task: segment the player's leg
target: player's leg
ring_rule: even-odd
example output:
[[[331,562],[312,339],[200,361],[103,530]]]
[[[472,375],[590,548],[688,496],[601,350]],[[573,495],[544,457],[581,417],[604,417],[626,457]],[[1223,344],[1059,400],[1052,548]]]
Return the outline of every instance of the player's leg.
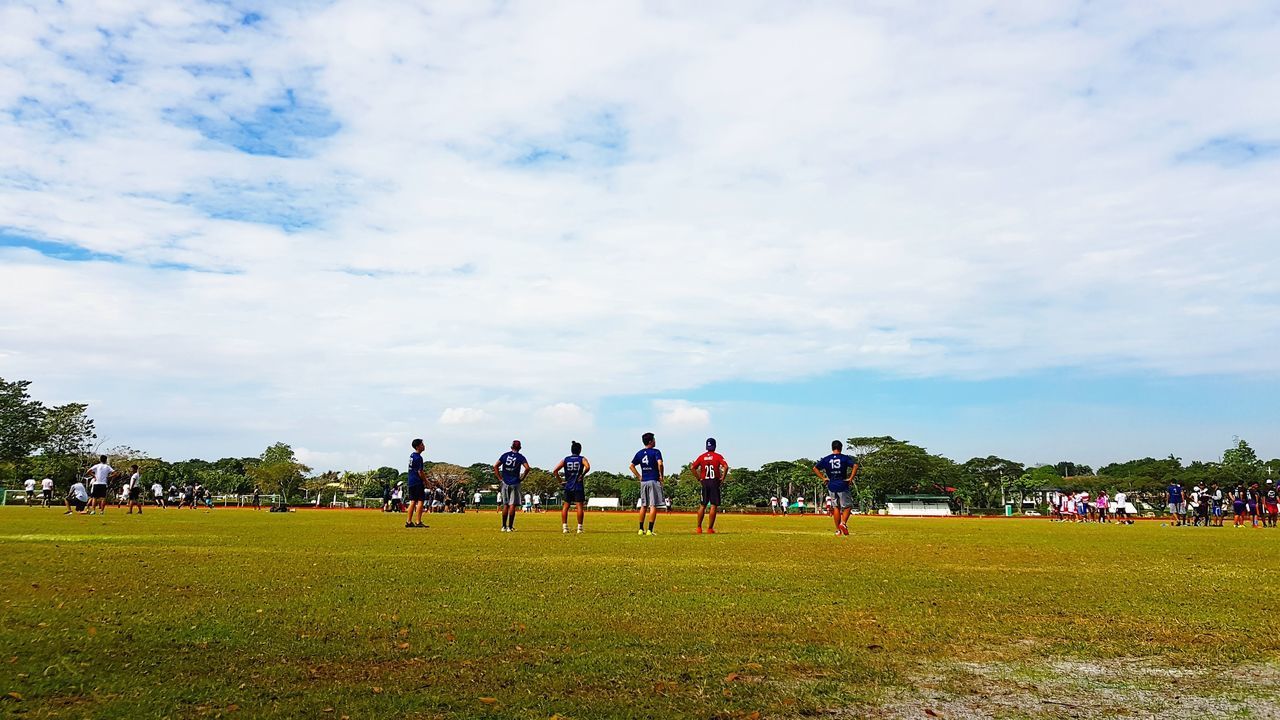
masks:
[[[577,530],[580,534],[583,530],[585,503],[580,496],[576,504],[577,508],[576,516],[577,520]]]
[[[708,510],[708,531],[713,534],[715,533],[715,524],[718,511],[718,504],[710,504]]]
[[[562,533],[568,533],[568,514],[570,505],[568,493],[566,493],[562,506]]]
[[[695,531],[696,534],[701,534],[703,530],[703,522],[707,507],[705,497],[704,497],[698,506],[696,530]]]

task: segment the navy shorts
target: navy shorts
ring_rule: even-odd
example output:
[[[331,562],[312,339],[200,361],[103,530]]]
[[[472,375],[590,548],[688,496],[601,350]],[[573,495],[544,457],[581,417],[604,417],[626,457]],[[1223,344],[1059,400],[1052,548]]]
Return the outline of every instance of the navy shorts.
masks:
[[[700,501],[702,506],[719,506],[721,503],[721,484],[717,482],[715,483],[703,483],[701,486]]]
[[[425,502],[426,496],[425,487],[420,485],[409,486],[407,490],[407,499],[411,502]]]
[[[585,503],[585,491],[583,488],[573,489],[566,489],[563,490],[564,503]]]

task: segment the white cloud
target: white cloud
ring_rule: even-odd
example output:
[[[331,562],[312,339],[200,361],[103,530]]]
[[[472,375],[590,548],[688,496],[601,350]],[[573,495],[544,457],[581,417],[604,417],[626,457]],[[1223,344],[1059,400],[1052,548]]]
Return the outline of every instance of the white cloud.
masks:
[[[256,24],[229,5],[166,6],[135,2],[0,6],[0,288],[0,374],[35,379],[67,399],[97,396],[100,422],[127,422],[137,398],[163,398],[148,416],[184,454],[194,451],[172,433],[246,421],[239,443],[264,446],[279,435],[340,445],[393,417],[414,424],[522,423],[565,398],[596,409],[601,398],[676,393],[713,382],[792,379],[849,369],[918,376],[992,377],[1061,368],[1261,376],[1280,375],[1280,300],[1269,287],[1279,268],[1274,190],[1280,183],[1278,21],[1267,2],[1188,3],[1180,7],[1062,2],[934,7],[813,3],[783,15],[771,4],[509,3],[502,10],[340,0],[313,8],[266,4]],[[69,262],[6,246],[11,236],[65,244],[122,261]],[[112,341],[65,348],[83,332]],[[284,129],[271,126],[272,108],[295,117]],[[377,434],[352,451],[378,455]]]
[[[443,425],[462,425],[473,424],[485,421],[490,416],[483,410],[474,408],[462,407],[448,407],[442,412],[439,419],[439,423]]]
[[[694,405],[682,400],[658,400],[653,403],[655,410],[659,413],[658,422],[666,428],[691,430],[704,428],[710,425],[711,417],[708,409]]]
[[[540,422],[553,426],[570,429],[581,429],[590,428],[593,423],[593,417],[591,413],[582,407],[574,403],[558,402],[538,409],[535,414],[535,418]]]

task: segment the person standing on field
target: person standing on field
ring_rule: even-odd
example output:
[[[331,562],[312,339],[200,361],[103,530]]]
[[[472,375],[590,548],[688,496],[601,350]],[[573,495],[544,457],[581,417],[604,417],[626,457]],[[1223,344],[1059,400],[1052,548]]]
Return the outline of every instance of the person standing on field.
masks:
[[[513,440],[509,451],[503,454],[493,466],[494,473],[500,482],[499,502],[502,515],[502,532],[514,532],[514,519],[521,502],[520,484],[531,469],[526,458],[521,453],[522,445],[519,440]]]
[[[142,490],[140,474],[138,466],[135,464],[130,467],[131,474],[125,486],[128,498],[128,506],[129,510],[127,514],[133,514],[134,507],[137,506],[138,514],[142,514],[143,508],[141,496]]]
[[[655,435],[651,432],[647,432],[642,435],[643,448],[635,454],[630,465],[630,470],[635,478],[640,481],[640,527],[638,535],[655,535],[654,526],[659,509],[665,506],[662,488],[662,480],[664,476],[664,466],[661,452],[656,449]],[[645,524],[646,514],[649,514],[648,528],[646,533]]]
[[[158,480],[153,482],[151,489],[152,496],[156,506],[162,509],[166,508],[164,489],[161,483]]]
[[[717,441],[713,438],[707,438],[705,445],[706,451],[691,463],[691,469],[701,484],[700,497],[695,534],[702,534],[704,514],[709,514],[708,534],[715,534],[715,523],[721,500],[721,488],[729,473],[729,468],[725,459],[716,451]]]
[[[839,439],[831,442],[832,453],[815,463],[814,472],[817,477],[824,481],[833,500],[833,510],[832,515],[837,535],[849,536],[847,522],[852,510],[853,500],[849,481],[856,476],[859,466],[856,458],[842,453],[843,446]]]
[[[24,481],[25,500],[28,507],[34,507],[35,491],[35,487],[36,483],[33,477]]]
[[[590,461],[581,455],[582,449],[581,443],[573,440],[570,447],[571,453],[559,462],[552,473],[563,481],[562,492],[562,533],[569,533],[568,516],[570,506],[576,504],[577,522],[577,534],[583,533],[585,494],[584,478],[590,471]]]
[[[419,438],[415,438],[411,444],[413,451],[410,456],[410,462],[408,470],[408,484],[409,512],[405,528],[423,528],[428,527],[422,523],[422,516],[426,499],[426,478],[422,453],[425,448],[425,443]],[[415,510],[417,515],[417,523],[414,522]]]
[[[42,496],[42,503],[43,507],[48,508],[52,500],[54,488],[54,483],[52,479],[48,477],[41,480]]]
[[[89,469],[93,479],[90,489],[90,509],[88,514],[92,515],[98,513],[105,515],[106,498],[110,479],[115,471],[107,462],[107,455],[101,455],[98,462]]]

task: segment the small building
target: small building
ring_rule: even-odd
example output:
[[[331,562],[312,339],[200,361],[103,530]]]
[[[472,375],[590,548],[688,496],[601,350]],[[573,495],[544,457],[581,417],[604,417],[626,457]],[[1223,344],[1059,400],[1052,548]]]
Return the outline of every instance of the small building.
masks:
[[[886,497],[887,514],[894,515],[948,516],[952,514],[951,498],[943,495],[902,495]]]

